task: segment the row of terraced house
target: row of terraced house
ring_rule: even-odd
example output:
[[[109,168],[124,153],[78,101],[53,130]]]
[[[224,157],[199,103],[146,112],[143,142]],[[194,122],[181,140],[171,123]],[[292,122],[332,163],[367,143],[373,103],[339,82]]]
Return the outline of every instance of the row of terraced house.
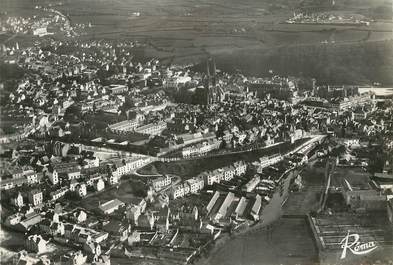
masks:
[[[214,150],[219,149],[222,141],[221,140],[213,139],[209,139],[211,140],[204,141],[200,143],[198,143],[194,145],[183,148],[182,152],[182,156],[184,157],[188,157],[200,155],[203,155]]]
[[[231,165],[221,168],[210,171],[203,172],[197,176],[187,180],[173,187],[170,192],[172,198],[175,199],[183,197],[189,194],[194,194],[199,192],[206,186],[210,186],[215,183],[219,183],[222,181],[229,181],[236,176],[240,176],[246,172],[247,168],[247,164],[243,161],[237,161]]]

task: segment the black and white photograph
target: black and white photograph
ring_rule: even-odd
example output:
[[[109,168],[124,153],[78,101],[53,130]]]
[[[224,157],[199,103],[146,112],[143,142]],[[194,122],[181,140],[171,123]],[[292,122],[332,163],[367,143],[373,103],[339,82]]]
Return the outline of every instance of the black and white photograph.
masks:
[[[381,265],[393,265],[393,0],[0,0],[0,264],[15,265]]]

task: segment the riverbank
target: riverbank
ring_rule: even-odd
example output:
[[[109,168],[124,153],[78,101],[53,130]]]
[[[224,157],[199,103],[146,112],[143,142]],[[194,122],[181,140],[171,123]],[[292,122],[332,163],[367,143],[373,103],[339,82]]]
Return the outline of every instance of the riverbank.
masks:
[[[283,192],[277,189],[270,201],[262,211],[261,216],[261,222],[257,223],[253,226],[248,227],[239,231],[234,231],[231,235],[227,234],[220,237],[215,243],[208,256],[209,257],[200,257],[195,264],[199,265],[222,264],[228,264],[229,260],[231,260],[232,264],[240,264],[236,258],[242,259],[242,257],[237,256],[227,260],[225,259],[221,260],[222,252],[228,249],[228,245],[234,245],[234,241],[238,243],[240,247],[243,243],[238,242],[250,237],[255,237],[255,233],[261,232],[271,234],[272,225],[282,217],[283,213],[282,206],[288,198],[290,185],[293,179],[297,177],[300,171],[299,169],[293,168],[292,170],[284,173],[282,178]]]
[[[303,168],[292,170],[282,177],[282,183],[284,191],[281,196],[279,190],[275,192],[271,201],[263,210],[262,215],[263,222],[247,228],[231,235],[225,234],[226,238],[219,239],[211,250],[208,256],[200,259],[196,264],[201,265],[241,265],[264,264],[268,265],[275,264],[318,264],[318,253],[313,236],[306,217],[309,212],[316,211],[319,206],[319,198],[323,189],[324,183],[324,174],[325,168],[323,164],[311,162]],[[300,175],[302,187],[296,191],[292,191],[292,181]]]

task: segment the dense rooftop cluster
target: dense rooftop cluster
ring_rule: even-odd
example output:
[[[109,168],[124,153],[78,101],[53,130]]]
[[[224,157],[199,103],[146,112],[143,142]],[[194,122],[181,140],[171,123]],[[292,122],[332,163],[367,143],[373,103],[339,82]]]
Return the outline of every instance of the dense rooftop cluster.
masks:
[[[301,168],[311,157],[332,155],[338,159],[337,163],[359,165],[375,173],[392,174],[387,169],[385,154],[392,150],[393,109],[389,101],[379,103],[371,92],[360,92],[357,86],[315,86],[315,80],[293,77],[282,77],[271,74],[266,77],[247,77],[239,73],[225,73],[217,69],[213,60],[208,61],[206,73],[187,67],[164,65],[155,59],[137,61],[135,54],[142,44],[137,42],[67,41],[42,40],[31,47],[5,46],[1,50],[7,64],[20,70],[22,75],[1,84],[6,94],[2,102],[2,119],[8,126],[1,132],[2,154],[1,179],[3,223],[7,228],[26,233],[25,246],[29,252],[41,253],[50,252],[50,260],[69,260],[73,264],[110,264],[110,257],[145,257],[177,263],[189,263],[222,233],[235,231],[263,221],[262,212],[276,193],[285,195],[291,182],[288,173]],[[269,156],[256,155],[252,161],[237,160],[221,165],[212,163],[208,169],[203,167],[191,177],[169,174],[141,175],[138,170],[153,163],[167,163],[217,157],[254,151],[269,150],[276,145],[284,148]],[[377,158],[345,155],[340,148],[354,143],[383,146],[381,154]],[[32,263],[46,262],[46,258],[20,252],[16,259],[28,260]],[[343,139],[343,143],[325,144],[327,136]],[[58,245],[66,246],[67,254],[59,250]]]

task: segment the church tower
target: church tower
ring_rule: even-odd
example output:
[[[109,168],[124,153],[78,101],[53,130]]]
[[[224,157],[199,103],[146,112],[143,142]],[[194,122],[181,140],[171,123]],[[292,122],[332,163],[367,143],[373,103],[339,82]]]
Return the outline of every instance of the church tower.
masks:
[[[215,103],[217,99],[216,100],[217,93],[214,92],[218,89],[216,87],[217,83],[216,76],[216,67],[215,60],[211,58],[209,58],[206,63],[206,76],[204,81],[204,85],[206,96],[206,103],[207,105]],[[210,70],[211,66],[212,68],[212,73]]]

